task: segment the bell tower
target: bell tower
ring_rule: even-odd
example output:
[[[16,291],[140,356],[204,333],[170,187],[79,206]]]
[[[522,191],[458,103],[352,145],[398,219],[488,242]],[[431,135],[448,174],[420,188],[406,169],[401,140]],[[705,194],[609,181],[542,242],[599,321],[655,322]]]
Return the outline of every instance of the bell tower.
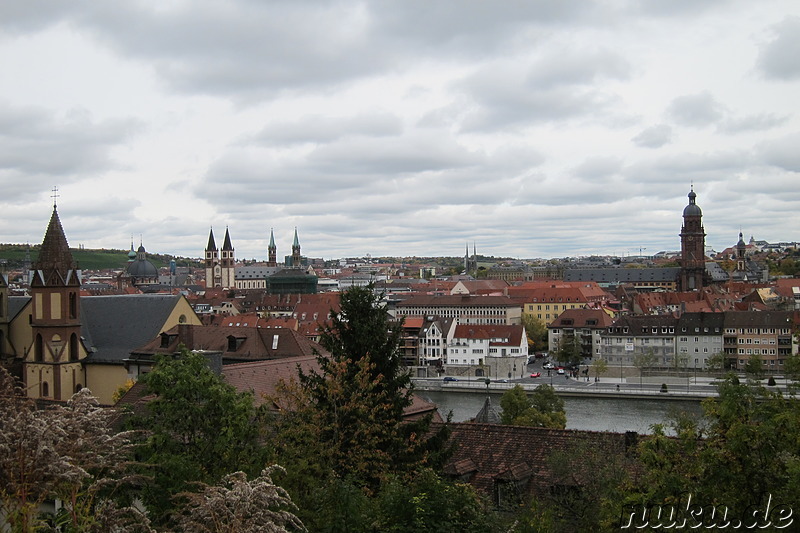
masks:
[[[698,291],[703,288],[705,276],[705,235],[702,220],[702,211],[696,203],[696,194],[692,187],[688,195],[689,201],[683,212],[683,225],[681,230],[680,291]]]
[[[209,238],[205,251],[205,258],[204,262],[206,279],[205,284],[206,289],[221,286],[221,271],[219,259],[219,252],[216,246],[212,228],[210,231]]]
[[[55,200],[53,212],[36,260],[32,266],[30,316],[32,344],[26,351],[24,366],[24,381],[29,396],[65,401],[81,388],[85,382],[80,361],[88,355],[81,339],[80,287],[81,275],[70,251],[59,217]],[[54,201],[57,195],[54,188]]]
[[[227,226],[220,258],[221,274],[221,286],[230,289],[235,288],[235,264],[234,249],[231,242],[231,240]]]

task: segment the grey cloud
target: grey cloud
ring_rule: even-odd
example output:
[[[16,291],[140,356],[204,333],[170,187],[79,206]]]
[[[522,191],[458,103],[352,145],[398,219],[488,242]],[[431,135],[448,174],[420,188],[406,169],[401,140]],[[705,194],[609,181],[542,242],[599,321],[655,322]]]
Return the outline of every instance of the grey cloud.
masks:
[[[719,0],[649,0],[645,2],[633,2],[632,6],[634,11],[640,13],[652,16],[665,17],[675,17],[701,14],[712,9],[719,9],[721,4],[725,3],[730,4],[735,4],[735,1],[723,0],[722,2]]]
[[[627,178],[641,187],[651,188],[657,185],[681,185],[677,188],[670,189],[677,192],[682,188],[687,188],[690,182],[699,183],[710,181],[721,181],[728,180],[734,174],[749,166],[753,163],[752,157],[747,152],[734,150],[723,152],[701,153],[685,153],[673,154],[654,159],[643,159],[625,168],[623,173]]]
[[[788,116],[779,116],[772,114],[758,114],[756,115],[750,115],[738,118],[732,117],[725,119],[719,126],[720,131],[733,134],[751,131],[765,131],[785,124],[788,120]]]
[[[528,83],[534,87],[548,88],[564,85],[586,85],[594,83],[600,80],[625,80],[629,78],[631,73],[631,67],[627,60],[612,51],[606,50],[591,50],[583,51],[562,49],[557,52],[553,51],[530,66],[528,70]]]
[[[585,159],[580,165],[574,168],[573,172],[576,176],[594,181],[612,177],[620,172],[622,168],[622,162],[618,157],[602,156],[598,156]]]
[[[417,1],[392,5],[378,2],[317,1],[284,3],[240,1],[223,3],[198,0],[190,3],[159,6],[143,3],[82,3],[70,13],[58,10],[61,20],[87,31],[122,55],[146,60],[170,87],[183,92],[222,95],[244,103],[274,95],[289,87],[297,90],[340,85],[358,78],[417,64],[422,59],[470,61],[501,51],[526,50],[545,35],[540,28],[571,23],[596,23],[599,7],[576,0],[550,1],[513,1],[498,5],[472,0],[452,4]]]
[[[51,185],[54,177],[64,184],[79,178],[95,175],[116,165],[109,154],[112,148],[128,139],[139,130],[140,124],[133,120],[108,120],[94,123],[84,112],[72,113],[63,118],[41,109],[33,108],[22,109],[0,106],[0,175],[8,182],[24,177],[27,188],[41,190]]]
[[[795,80],[800,78],[800,17],[787,17],[784,21],[773,27],[774,37],[771,41],[763,46],[756,61],[756,66],[767,78],[781,80]]]
[[[676,123],[683,126],[702,127],[715,124],[723,118],[725,110],[723,106],[708,92],[703,92],[696,94],[682,96],[674,99],[667,108],[667,115]]]
[[[659,148],[671,142],[672,138],[672,129],[669,125],[663,124],[657,124],[659,125],[652,126],[642,131],[631,140],[638,146],[648,148]]]
[[[402,121],[395,115],[384,112],[377,112],[373,114],[364,114],[352,117],[312,116],[305,116],[291,122],[280,122],[268,124],[258,133],[248,140],[248,142],[273,144],[317,143],[328,143],[348,136],[361,136],[382,137],[399,135],[403,129]]]
[[[800,152],[797,150],[800,145],[800,133],[797,133],[781,138],[762,143],[757,149],[757,153],[764,163],[771,165],[793,172],[800,172]]]

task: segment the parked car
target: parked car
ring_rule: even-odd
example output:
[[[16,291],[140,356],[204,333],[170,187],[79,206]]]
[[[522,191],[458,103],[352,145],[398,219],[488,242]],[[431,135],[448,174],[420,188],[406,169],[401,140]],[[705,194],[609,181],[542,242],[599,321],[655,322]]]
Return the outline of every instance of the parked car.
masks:
[[[450,376],[445,376],[443,379],[444,382],[453,382],[458,381],[458,379],[454,377]]]
[[[534,372],[529,376],[532,378],[536,378],[541,377],[541,373],[539,372]]]
[[[565,369],[563,367],[559,367],[557,370],[557,373],[561,375],[561,374],[565,374]]]
[[[544,369],[551,369],[555,368],[554,365],[550,362],[545,362],[543,366]]]

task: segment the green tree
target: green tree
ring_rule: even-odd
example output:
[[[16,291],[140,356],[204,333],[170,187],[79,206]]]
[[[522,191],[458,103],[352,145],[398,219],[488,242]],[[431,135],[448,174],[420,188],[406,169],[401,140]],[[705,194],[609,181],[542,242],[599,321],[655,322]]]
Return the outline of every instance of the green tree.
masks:
[[[744,370],[749,379],[756,381],[763,379],[765,372],[762,359],[760,354],[754,354],[749,356],[747,362],[745,363]]]
[[[261,471],[266,462],[269,452],[261,443],[261,429],[251,393],[240,393],[210,369],[204,356],[184,349],[178,358],[159,356],[152,371],[142,377],[146,394],[153,396],[143,413],[130,419],[131,427],[147,430],[148,436],[138,452],[141,459],[149,465],[150,481],[143,486],[142,498],[157,523],[164,523],[174,505],[173,496],[204,484],[214,485],[230,472],[243,471],[252,475]]]
[[[314,484],[330,484],[335,479],[346,480],[374,495],[383,480],[393,474],[411,475],[420,466],[440,464],[447,435],[447,426],[430,434],[431,414],[416,420],[404,420],[405,409],[411,405],[413,390],[407,370],[402,366],[399,349],[402,325],[393,323],[372,286],[352,288],[341,294],[340,311],[331,311],[331,324],[322,329],[320,343],[330,354],[318,354],[319,371],[300,372],[297,382],[284,383],[275,401],[285,407],[276,422],[278,453],[289,477],[284,485],[302,508],[315,497]],[[303,514],[303,523],[313,526]]]
[[[657,504],[675,502],[681,495],[692,494],[694,501],[727,506],[733,516],[740,516],[749,505],[765,505],[763,499],[771,495],[773,503],[800,502],[800,484],[797,477],[800,472],[800,402],[794,397],[786,397],[758,386],[741,384],[732,373],[718,386],[719,396],[703,401],[705,425],[701,425],[694,416],[678,416],[667,425],[654,426],[654,436],[641,442],[639,456],[645,468],[645,478],[632,500]],[[668,437],[667,427],[673,435]]]
[[[591,366],[591,370],[594,374],[597,381],[598,379],[608,371],[608,363],[605,359],[597,358],[592,361]]]
[[[642,379],[645,371],[653,367],[657,360],[652,349],[643,351],[634,355],[633,362],[634,366],[639,370],[640,378],[640,388],[642,385]]]
[[[580,363],[583,357],[582,348],[580,342],[580,337],[577,333],[573,335],[564,337],[557,349],[555,356],[556,360],[562,363],[571,365]]]
[[[506,391],[501,398],[500,403],[502,409],[501,422],[505,424],[538,427],[559,428],[563,429],[566,425],[566,418],[563,401],[557,396],[553,387],[549,385],[539,385],[529,396],[519,384]]]
[[[528,313],[523,313],[521,317],[521,322],[525,329],[529,347],[535,351],[542,351],[547,349],[548,345],[548,331],[544,322],[533,315]]]
[[[372,521],[374,530],[390,533],[423,532],[452,533],[488,533],[492,531],[505,531],[498,522],[498,517],[490,509],[488,503],[481,498],[470,485],[462,483],[454,483],[444,480],[431,470],[425,468],[411,481],[396,477],[389,480],[382,489],[376,501],[376,518]]]
[[[710,372],[716,372],[721,371],[724,367],[725,360],[725,356],[723,352],[717,352],[709,357],[706,362],[706,366]]]

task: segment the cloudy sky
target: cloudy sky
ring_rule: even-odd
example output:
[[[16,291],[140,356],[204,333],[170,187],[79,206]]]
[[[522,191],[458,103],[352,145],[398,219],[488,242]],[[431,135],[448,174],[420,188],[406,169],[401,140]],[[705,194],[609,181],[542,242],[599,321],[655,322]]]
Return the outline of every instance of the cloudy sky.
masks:
[[[525,258],[604,254],[632,255],[679,249],[680,216],[692,183],[703,212],[708,244],[718,250],[735,244],[739,232],[773,242],[800,239],[800,3],[795,0],[684,0],[356,1],[178,0],[101,2],[94,0],[15,0],[0,2],[0,242],[40,243],[51,212],[53,186],[59,188],[58,209],[71,246],[125,248],[141,239],[148,251],[200,257],[212,227],[219,246],[229,226],[237,257],[264,260],[271,227],[281,256],[289,254],[295,226],[305,255],[313,257],[463,255],[467,242],[482,254]]]

